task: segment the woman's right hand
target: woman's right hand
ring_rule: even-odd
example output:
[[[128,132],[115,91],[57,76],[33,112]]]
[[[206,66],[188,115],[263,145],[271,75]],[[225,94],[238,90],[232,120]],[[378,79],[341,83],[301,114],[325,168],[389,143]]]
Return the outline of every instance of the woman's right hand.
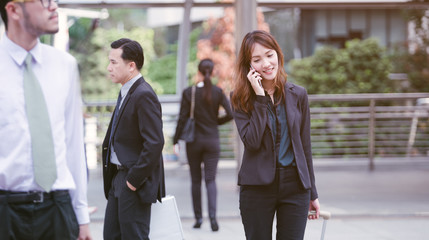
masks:
[[[254,69],[250,69],[249,74],[248,72],[247,77],[256,95],[259,95],[264,96],[265,94],[264,90],[261,84],[262,78],[260,74],[255,70]]]

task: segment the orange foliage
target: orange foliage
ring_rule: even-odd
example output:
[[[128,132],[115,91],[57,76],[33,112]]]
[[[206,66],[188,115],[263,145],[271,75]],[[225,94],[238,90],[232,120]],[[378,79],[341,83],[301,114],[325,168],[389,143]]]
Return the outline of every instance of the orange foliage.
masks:
[[[211,17],[204,23],[206,33],[211,33],[209,39],[200,39],[197,43],[197,57],[200,61],[205,58],[211,58],[215,64],[213,76],[218,78],[218,86],[227,92],[231,90],[233,73],[236,56],[236,43],[234,35],[235,29],[235,10],[232,6],[225,9],[225,12],[223,17],[217,19]],[[263,13],[257,8],[257,17],[258,29],[269,32],[269,25],[265,22]]]

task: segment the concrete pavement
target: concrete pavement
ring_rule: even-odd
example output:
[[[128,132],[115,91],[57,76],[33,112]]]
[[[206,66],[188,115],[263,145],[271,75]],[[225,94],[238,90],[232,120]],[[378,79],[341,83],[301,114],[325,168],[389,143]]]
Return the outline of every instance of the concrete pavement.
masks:
[[[331,212],[332,218],[327,223],[325,239],[332,240],[355,239],[376,240],[383,239],[390,240],[429,239],[429,160],[428,163],[418,164],[376,166],[375,171],[368,171],[365,166],[355,167],[325,165],[321,162],[315,162],[316,178],[322,210]],[[218,220],[220,228],[219,232],[211,232],[207,216],[207,202],[205,196],[205,187],[203,183],[203,209],[205,218],[201,229],[192,229],[194,223],[191,198],[189,169],[187,165],[181,165],[177,162],[166,162],[166,182],[167,194],[175,196],[182,222],[185,239],[190,240],[238,240],[245,239],[238,208],[238,188],[236,184],[236,164],[232,161],[220,161],[217,178],[218,194]],[[90,226],[94,239],[102,239],[102,232],[104,213],[106,202],[104,198],[100,167],[90,171],[90,176],[88,196],[89,205],[97,207],[97,211],[91,215],[92,222]],[[323,220],[308,221],[305,239],[320,239]]]

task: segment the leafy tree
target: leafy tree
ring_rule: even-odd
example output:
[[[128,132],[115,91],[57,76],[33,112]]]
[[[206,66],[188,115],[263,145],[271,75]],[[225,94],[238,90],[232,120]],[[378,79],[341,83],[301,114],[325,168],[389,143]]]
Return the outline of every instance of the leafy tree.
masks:
[[[428,24],[429,18],[428,14],[429,10],[421,8],[416,8],[414,9],[410,9],[404,10],[404,15],[407,20],[412,23],[413,27],[414,37],[405,44],[397,47],[391,56],[392,61],[394,65],[394,72],[407,73],[408,77],[409,85],[404,91],[413,92],[429,92],[429,31]],[[414,0],[414,2],[429,2],[428,0]]]
[[[407,73],[408,82],[401,86],[403,92],[429,92],[429,57],[428,52],[421,48],[416,49],[416,52],[410,53],[406,47],[400,47],[395,49],[393,53],[390,56],[393,65],[394,73]]]
[[[211,58],[215,64],[213,75],[215,80],[217,80],[217,85],[228,92],[231,88],[233,70],[235,66],[236,52],[234,32],[235,32],[235,15],[234,8],[229,7],[224,10],[224,16],[217,18],[210,18],[203,23],[204,32],[201,37],[202,37],[197,43],[197,50],[195,62],[192,63],[195,74],[198,62],[205,58]],[[257,9],[257,28],[269,32],[269,25],[265,22],[263,12],[259,9]]]
[[[86,46],[87,41],[91,38],[94,31],[97,28],[98,24],[98,20],[96,20],[85,18],[79,18],[74,21],[73,25],[69,28],[69,34],[70,38],[69,43],[69,48],[74,52],[86,52],[85,48]]]
[[[164,55],[158,58],[153,59],[148,72],[148,76],[162,86],[163,92],[165,94],[176,94],[176,82],[177,48],[177,44],[175,44],[170,46],[168,53],[164,53]],[[201,26],[193,30],[190,34],[190,55],[188,65],[187,64],[188,79],[192,79],[190,78],[197,73],[194,66],[196,66],[196,54],[197,50],[196,43],[202,31]],[[155,39],[155,44],[161,42]],[[165,50],[158,49],[159,52],[163,52]]]
[[[145,26],[146,22],[147,14],[147,9],[142,8],[134,9],[121,8],[117,9],[109,9],[109,18],[100,22],[100,27],[107,29],[115,28],[126,31],[130,31],[137,27]]]
[[[122,31],[115,29],[105,30],[107,29],[97,28],[94,32],[92,36],[81,48],[79,52],[73,52],[79,63],[81,75],[81,82],[84,100],[107,100],[116,99],[118,91],[120,87],[112,83],[107,76],[108,54],[110,50],[110,46],[111,42],[123,37],[129,38],[138,41],[144,49],[145,61],[142,71],[142,75],[146,76],[154,55],[153,44],[153,32],[151,29],[139,28],[135,28],[129,31]],[[151,82],[150,77],[145,77],[146,80],[150,82],[155,91],[159,94],[163,91],[162,87],[157,83]]]
[[[392,88],[391,80],[388,79],[388,75],[391,69],[391,64],[385,53],[385,51],[374,38],[363,40],[352,40],[347,42],[345,49],[337,49],[328,46],[318,49],[314,55],[300,60],[293,60],[290,62],[291,70],[290,76],[297,82],[306,87],[310,94],[333,94],[356,93],[386,93],[394,91]]]

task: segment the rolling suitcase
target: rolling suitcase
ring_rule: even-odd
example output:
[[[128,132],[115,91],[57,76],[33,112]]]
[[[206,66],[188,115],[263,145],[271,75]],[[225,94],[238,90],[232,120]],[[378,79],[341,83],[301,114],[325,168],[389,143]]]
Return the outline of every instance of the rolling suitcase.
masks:
[[[331,218],[331,213],[326,211],[320,211],[319,216],[319,218],[323,218],[323,222],[321,236],[321,240],[324,240],[325,233],[327,221],[328,220]],[[315,213],[315,211],[311,211],[310,213],[309,211],[309,215],[314,215]]]

